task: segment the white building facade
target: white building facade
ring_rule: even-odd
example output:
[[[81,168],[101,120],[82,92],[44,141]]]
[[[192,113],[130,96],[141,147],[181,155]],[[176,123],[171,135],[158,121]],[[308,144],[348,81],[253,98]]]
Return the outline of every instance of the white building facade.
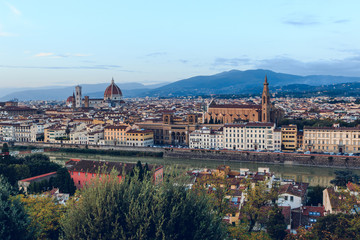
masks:
[[[193,131],[193,132],[189,134],[189,147],[195,149],[222,149],[223,147],[223,133],[222,128],[218,130],[212,130],[208,128],[204,127],[202,129]]]
[[[252,123],[229,124],[225,124],[223,129],[224,141],[223,145],[225,149],[240,150],[257,150],[274,151],[274,135],[275,123],[266,123],[254,122]]]

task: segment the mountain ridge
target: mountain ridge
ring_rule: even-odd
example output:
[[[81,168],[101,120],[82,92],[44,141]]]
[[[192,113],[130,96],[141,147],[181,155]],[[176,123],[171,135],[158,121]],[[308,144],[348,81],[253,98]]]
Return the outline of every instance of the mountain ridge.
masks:
[[[316,87],[317,91],[322,91],[320,86],[327,86],[347,83],[360,82],[360,77],[351,77],[324,75],[312,75],[304,76],[275,72],[270,70],[262,69],[249,70],[243,71],[234,69],[222,72],[212,75],[206,75],[196,76],[166,84],[167,83],[160,84],[146,85],[139,83],[117,83],[123,93],[124,97],[143,97],[147,96],[154,97],[175,97],[220,94],[256,94],[261,93],[265,76],[268,78],[269,86],[272,91],[280,91],[283,89],[288,92],[294,91],[299,92],[312,90],[312,86]],[[74,86],[69,86],[64,88],[28,90],[9,94],[1,98],[1,100],[9,100],[15,98],[22,100],[65,100],[74,92]],[[99,84],[83,84],[83,96],[87,95],[91,98],[98,98],[103,96],[103,92],[110,83],[101,83]],[[331,87],[326,87],[327,91],[330,91]]]

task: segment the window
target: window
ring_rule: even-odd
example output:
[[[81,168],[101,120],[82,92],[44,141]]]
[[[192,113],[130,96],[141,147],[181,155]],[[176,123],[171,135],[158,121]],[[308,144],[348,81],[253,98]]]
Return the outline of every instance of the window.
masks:
[[[288,200],[288,196],[287,196],[284,197],[286,202]]]
[[[292,196],[290,196],[290,201],[293,202],[294,201],[294,197]]]

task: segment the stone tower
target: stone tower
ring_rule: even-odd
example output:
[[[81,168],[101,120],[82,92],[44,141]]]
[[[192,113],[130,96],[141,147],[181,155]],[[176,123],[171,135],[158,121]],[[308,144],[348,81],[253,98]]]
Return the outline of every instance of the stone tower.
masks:
[[[262,96],[262,114],[261,118],[262,122],[270,122],[270,113],[271,109],[270,96],[269,89],[268,85],[269,85],[267,81],[267,76],[265,76],[264,86]]]
[[[82,87],[78,85],[78,86],[75,87],[75,107],[77,108],[81,108],[82,106]]]

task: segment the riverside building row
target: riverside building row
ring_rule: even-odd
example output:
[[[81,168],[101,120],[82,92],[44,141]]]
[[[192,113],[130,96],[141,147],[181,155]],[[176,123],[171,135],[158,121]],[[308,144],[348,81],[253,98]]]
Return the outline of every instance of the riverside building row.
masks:
[[[190,134],[190,148],[220,149],[243,150],[264,150],[270,151],[281,150],[281,141],[280,143],[281,136],[279,131],[275,131],[275,124],[271,123],[243,123],[241,124],[226,124],[221,128],[215,131],[204,127],[200,130],[196,130]]]

